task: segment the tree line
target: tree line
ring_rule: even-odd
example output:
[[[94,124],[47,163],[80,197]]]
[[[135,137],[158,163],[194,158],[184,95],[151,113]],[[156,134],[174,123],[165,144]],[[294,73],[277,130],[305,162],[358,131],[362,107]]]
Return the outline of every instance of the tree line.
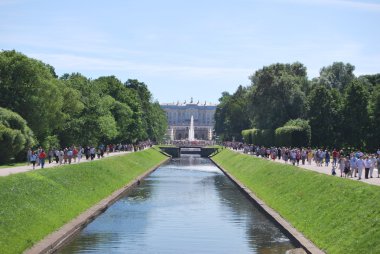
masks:
[[[167,127],[166,115],[158,103],[153,101],[152,95],[145,84],[135,79],[130,79],[123,83],[114,76],[108,76],[90,79],[79,73],[65,74],[60,77],[56,75],[54,67],[41,61],[28,57],[20,52],[12,51],[0,51],[0,163],[15,158],[23,158],[25,149],[32,146],[40,145],[46,148],[70,146],[74,144],[89,145],[96,145],[102,143],[126,142],[131,143],[149,139],[155,141],[160,140],[165,134]]]
[[[233,140],[249,142],[259,145],[305,145],[331,147],[349,147],[357,149],[376,149],[380,144],[380,74],[356,76],[354,74],[355,67],[349,63],[335,62],[329,66],[321,68],[319,76],[310,80],[307,76],[307,68],[301,63],[297,62],[292,64],[285,64],[279,63],[266,66],[256,71],[250,78],[251,83],[248,87],[239,86],[233,94],[223,92],[215,115],[215,132],[223,140]]]

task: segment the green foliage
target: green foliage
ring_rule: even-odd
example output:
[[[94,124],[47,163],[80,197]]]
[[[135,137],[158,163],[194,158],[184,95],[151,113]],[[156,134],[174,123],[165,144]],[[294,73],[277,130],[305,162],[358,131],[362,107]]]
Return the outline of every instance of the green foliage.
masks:
[[[371,98],[369,102],[369,129],[367,139],[367,145],[369,148],[374,150],[379,148],[380,140],[380,82],[374,89]]]
[[[107,142],[135,142],[148,139],[159,140],[165,135],[167,125],[165,114],[152,100],[152,95],[145,84],[136,80],[129,80],[124,84],[114,76],[101,77],[95,80],[88,79],[79,73],[65,74],[58,79],[53,67],[14,51],[0,51],[0,107],[5,107],[21,115],[26,121],[35,134],[40,144],[47,148],[58,145],[67,146],[75,144],[88,145],[94,145]],[[10,138],[10,132],[2,128],[3,132]],[[13,135],[15,139],[18,135]]]
[[[241,182],[267,204],[276,211],[315,244],[327,253],[380,253],[380,230],[378,230],[380,221],[380,202],[374,202],[380,199],[380,187],[346,179],[339,178],[288,165],[276,163],[246,155],[239,154],[225,149],[213,157],[215,161]]]
[[[290,119],[295,119],[303,116],[306,111],[306,98],[303,89],[307,83],[306,69],[301,63],[296,63],[292,64],[274,64],[256,71],[254,75],[251,78],[252,84],[251,93],[249,96],[251,117],[255,127],[265,129],[274,129],[283,124]]]
[[[311,137],[311,128],[307,120],[300,119],[294,119],[289,121],[282,127],[275,129],[275,140],[276,145],[281,146],[304,147],[309,146]]]
[[[251,130],[242,130],[242,134],[241,132],[244,142],[247,144],[252,144],[252,139]]]
[[[369,97],[368,93],[367,88],[362,80],[356,79],[347,87],[345,95],[345,102],[343,106],[343,113],[344,117],[343,122],[343,127],[342,127],[344,139],[344,143],[349,146],[362,148],[365,144],[365,139],[367,135],[369,123],[368,105]]]
[[[253,136],[247,131],[241,132],[249,128],[274,130],[278,129],[277,136],[278,144],[309,144],[294,140],[297,137],[298,128],[282,128],[288,120],[300,118],[305,119],[309,122],[310,128],[306,128],[307,132],[302,134],[308,138],[311,132],[311,145],[335,148],[346,146],[374,150],[380,142],[378,109],[377,105],[380,82],[380,74],[364,75],[356,78],[353,72],[356,67],[348,63],[335,62],[331,65],[321,68],[320,76],[309,81],[306,75],[306,69],[301,63],[285,64],[273,64],[258,70],[250,77],[252,85],[246,88],[246,95],[238,101],[231,100],[233,96],[227,93],[223,93],[215,115],[215,129],[218,135],[230,141],[238,133],[244,136],[245,142],[260,144],[275,145],[267,141],[274,140],[269,134],[267,138],[262,138],[263,133],[256,131]],[[242,110],[232,110],[238,106]]]
[[[52,169],[44,169],[0,178],[0,198],[1,202],[0,221],[0,245],[1,253],[21,253],[47,235],[53,232],[86,210],[125,185],[140,175],[164,160],[166,157],[154,149],[150,149],[141,152],[133,153],[123,156],[112,157],[97,161],[59,167]]]
[[[59,140],[57,136],[58,135],[53,135],[51,136],[47,136],[49,137],[45,138],[44,143],[43,142],[42,147],[46,150],[47,150],[60,147]]]
[[[255,129],[242,130],[242,135],[244,138],[245,143],[250,144],[261,145],[268,146],[273,145],[274,141],[274,132],[271,130],[267,129],[261,130],[263,129],[257,129],[253,128]]]
[[[21,115],[26,121],[37,137],[38,141],[42,142],[54,129],[62,123],[63,117],[62,112],[63,98],[58,80],[53,76],[51,67],[37,60],[29,58],[22,54],[15,51],[0,51],[0,106],[7,108]]]
[[[18,153],[24,153],[23,155],[25,158],[25,152],[27,148],[33,146],[35,143],[35,138],[33,133],[27,125],[26,121],[18,114],[7,109],[0,107],[0,163],[8,162],[14,158]]]
[[[222,139],[227,140],[232,140],[233,138],[236,140],[242,140],[241,131],[246,128],[250,127],[250,120],[246,117],[248,114],[248,92],[247,88],[240,86],[232,96],[225,92],[220,100],[220,103],[217,107],[215,115],[215,130],[217,135],[222,136]]]
[[[345,64],[342,62],[334,62],[332,65],[325,67],[322,68],[320,72],[320,83],[329,87],[334,88],[341,92],[355,79],[355,75],[353,73],[354,69],[355,71],[355,66],[354,66],[350,64],[349,63]]]
[[[308,117],[311,128],[311,136],[312,144],[318,146],[326,145],[332,147],[336,144],[339,138],[338,135],[340,127],[341,119],[341,110],[340,95],[335,94],[333,89],[329,88],[324,85],[317,85],[312,88],[309,97],[309,108]]]

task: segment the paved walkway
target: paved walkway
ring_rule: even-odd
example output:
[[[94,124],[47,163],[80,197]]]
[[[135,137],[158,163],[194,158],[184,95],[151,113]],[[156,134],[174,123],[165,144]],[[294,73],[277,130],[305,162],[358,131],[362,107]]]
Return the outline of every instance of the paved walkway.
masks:
[[[33,170],[33,166],[31,164],[29,165],[21,166],[5,168],[1,168],[0,171],[0,177],[3,176],[8,176],[8,175],[20,173],[29,171]],[[130,151],[126,152],[113,152],[108,154],[105,154],[103,159],[109,157],[121,155],[126,154],[132,152]],[[50,168],[60,166],[67,165],[69,164],[62,164],[62,165],[55,163],[55,161],[49,164],[47,160],[45,160],[45,167],[43,168]],[[82,163],[89,162],[92,160],[86,160],[85,156],[83,156],[81,161],[79,162]],[[38,170],[42,168],[36,166],[34,170]],[[72,164],[78,164],[78,162],[74,163],[73,161]],[[97,157],[93,160],[99,160]]]
[[[336,176],[332,176],[331,173],[332,169],[332,165],[330,164],[327,168],[326,166],[318,167],[313,160],[310,166],[305,162],[306,165],[302,165],[301,160],[300,163],[299,167],[306,169],[315,171],[321,173],[330,175],[333,177],[340,177],[340,172],[338,168],[334,171],[336,171]],[[364,176],[364,170],[363,170],[360,182],[364,182],[369,184],[376,185],[380,186],[380,178],[376,177],[378,176],[378,169],[375,168],[373,174],[373,178],[365,179]],[[285,161],[281,159],[281,160],[276,159],[274,162],[279,163],[285,164]],[[348,177],[347,179],[356,180],[354,181],[359,181],[357,177],[356,178],[352,178]],[[236,152],[243,153],[243,150],[239,150]],[[288,160],[287,164],[292,165]],[[344,178],[344,177],[345,176],[341,177]],[[237,150],[232,150],[235,151]]]

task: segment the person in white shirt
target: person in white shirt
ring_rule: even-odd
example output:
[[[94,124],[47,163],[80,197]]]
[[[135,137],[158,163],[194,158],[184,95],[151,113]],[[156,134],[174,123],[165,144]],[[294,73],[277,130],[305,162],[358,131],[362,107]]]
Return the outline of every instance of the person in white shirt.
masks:
[[[368,179],[369,177],[369,172],[371,165],[371,161],[368,156],[366,156],[364,161],[365,171],[365,179]]]
[[[364,168],[365,167],[364,162],[361,156],[360,158],[356,160],[356,165],[358,172],[358,180],[361,180],[362,171]]]
[[[370,162],[369,177],[372,178],[373,178],[373,172],[375,167],[376,161],[376,160],[375,156],[372,156],[369,158]]]
[[[350,163],[351,170],[353,175],[354,175],[355,178],[357,174],[357,169],[356,162],[357,160],[355,156],[353,155],[355,154],[351,154]]]

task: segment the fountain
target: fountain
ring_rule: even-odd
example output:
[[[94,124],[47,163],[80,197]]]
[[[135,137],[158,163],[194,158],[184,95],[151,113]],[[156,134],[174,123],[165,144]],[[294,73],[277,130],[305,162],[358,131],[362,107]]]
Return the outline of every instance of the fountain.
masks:
[[[171,130],[170,137],[171,141],[174,141],[174,131],[172,127]]]
[[[195,140],[194,137],[194,122],[193,115],[191,115],[190,125],[188,139],[189,141],[193,141]]]

